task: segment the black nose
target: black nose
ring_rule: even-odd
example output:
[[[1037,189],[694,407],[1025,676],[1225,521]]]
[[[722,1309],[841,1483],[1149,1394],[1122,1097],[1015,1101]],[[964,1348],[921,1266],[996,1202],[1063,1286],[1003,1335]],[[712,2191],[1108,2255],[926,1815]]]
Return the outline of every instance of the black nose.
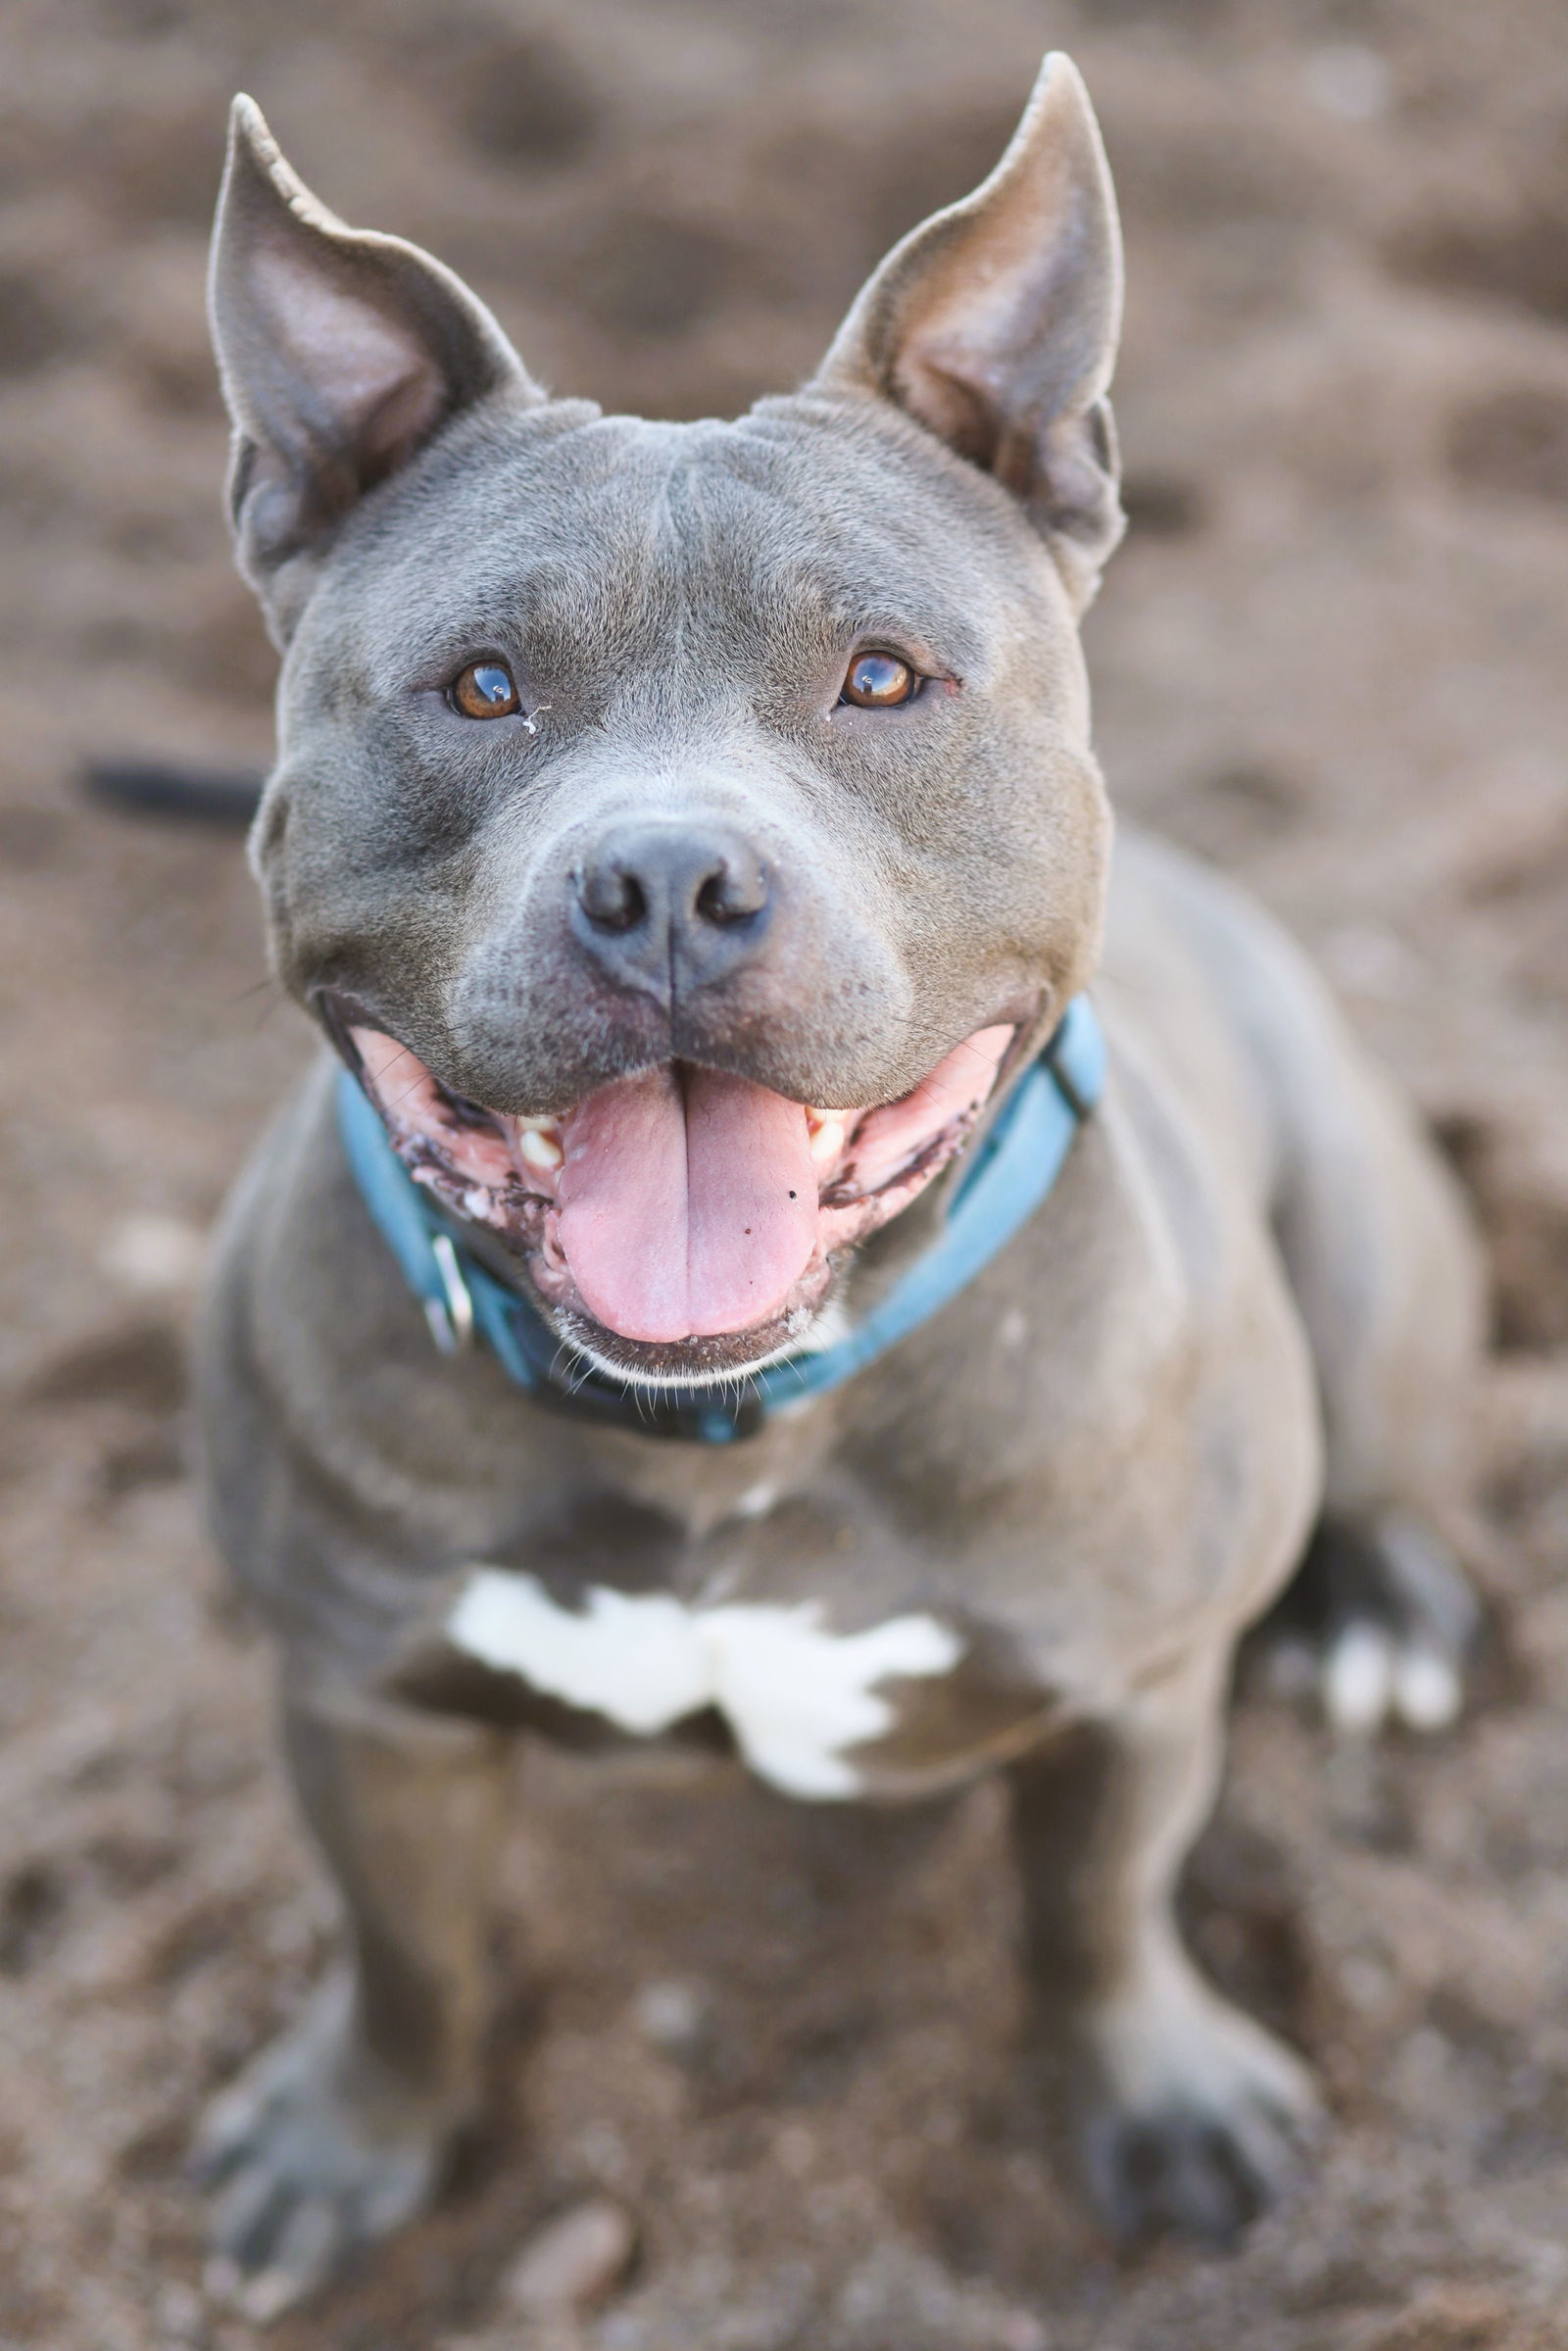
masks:
[[[608,835],[574,869],[574,927],[581,943],[612,981],[667,999],[674,990],[713,983],[753,957],[760,946],[772,908],[768,872],[760,854],[740,834],[722,826],[663,824],[629,828]]]

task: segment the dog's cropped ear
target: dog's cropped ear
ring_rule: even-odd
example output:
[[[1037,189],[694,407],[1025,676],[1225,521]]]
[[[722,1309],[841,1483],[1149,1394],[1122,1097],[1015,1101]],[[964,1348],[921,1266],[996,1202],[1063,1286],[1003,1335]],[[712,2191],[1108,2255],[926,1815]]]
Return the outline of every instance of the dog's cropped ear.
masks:
[[[451,271],[416,247],[392,236],[350,230],[316,200],[284,160],[255,104],[240,96],[232,108],[227,161],[214,234],[208,290],[213,336],[234,435],[229,493],[241,567],[255,588],[279,640],[286,639],[318,558],[353,506],[373,486],[410,461],[453,415],[507,386],[524,405],[543,399],[493,318]]]
[[[1113,368],[1121,314],[1122,259],[1114,194],[1096,120],[1081,76],[1065,54],[1048,55],[1018,130],[994,172],[975,193],[929,218],[897,246],[862,289],[814,381],[818,390],[870,392],[893,402],[1010,491],[1048,539],[1078,607],[1086,606],[1124,526],[1118,496],[1116,443],[1106,390]]]

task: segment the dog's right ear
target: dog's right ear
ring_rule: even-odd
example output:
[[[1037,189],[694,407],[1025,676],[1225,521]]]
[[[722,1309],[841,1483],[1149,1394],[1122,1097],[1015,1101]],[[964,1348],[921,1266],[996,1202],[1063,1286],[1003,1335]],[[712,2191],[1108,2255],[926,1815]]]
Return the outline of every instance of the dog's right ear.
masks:
[[[212,332],[234,434],[228,492],[241,569],[255,589],[279,643],[287,639],[320,557],[356,502],[414,457],[456,414],[504,389],[524,406],[544,400],[495,320],[451,271],[411,244],[390,236],[351,230],[320,205],[287,165],[254,103],[240,96],[232,108],[227,161],[214,232],[209,288]]]

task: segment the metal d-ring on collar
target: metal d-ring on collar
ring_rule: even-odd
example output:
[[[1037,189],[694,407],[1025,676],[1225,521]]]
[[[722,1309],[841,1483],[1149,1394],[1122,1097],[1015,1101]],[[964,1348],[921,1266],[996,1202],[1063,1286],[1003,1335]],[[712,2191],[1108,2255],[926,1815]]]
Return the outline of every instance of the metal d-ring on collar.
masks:
[[[457,1354],[482,1336],[515,1384],[546,1406],[651,1436],[719,1445],[755,1433],[774,1411],[836,1388],[906,1337],[959,1294],[1011,1239],[1050,1194],[1080,1127],[1101,1100],[1105,1076],[1104,1039],[1089,1000],[1073,999],[1041,1054],[1026,1070],[956,1184],[938,1239],[845,1337],[818,1352],[803,1351],[721,1388],[658,1391],[614,1380],[573,1358],[530,1302],[473,1258],[431,1197],[405,1169],[371,1102],[347,1069],[339,1075],[337,1102],[341,1139],[365,1202],[422,1308],[434,1342],[443,1353]]]
[[[445,1231],[434,1231],[430,1237],[430,1250],[440,1282],[440,1293],[423,1298],[424,1315],[433,1341],[442,1353],[451,1355],[466,1351],[472,1343],[474,1320],[472,1297],[452,1237]]]

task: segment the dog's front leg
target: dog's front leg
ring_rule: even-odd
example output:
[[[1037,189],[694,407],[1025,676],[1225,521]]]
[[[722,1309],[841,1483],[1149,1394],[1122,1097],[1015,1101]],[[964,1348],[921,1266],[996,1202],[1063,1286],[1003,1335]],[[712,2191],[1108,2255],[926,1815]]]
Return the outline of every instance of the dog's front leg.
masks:
[[[1021,1873],[1029,1984],[1044,2034],[1064,2048],[1071,2068],[1081,2158],[1094,2200],[1118,2237],[1171,2227],[1211,2241],[1227,2242],[1286,2186],[1318,2109],[1306,2071],[1287,2049],[1204,1984],[1181,1942],[1172,1904],[1180,1867],[1213,1800],[1221,1756],[1228,1657],[1222,1653],[1140,1692],[1113,1718],[1078,1729],[1012,1767],[1012,1827]]]
[[[198,2167],[216,2189],[215,2263],[221,2283],[255,2319],[272,2317],[332,2276],[358,2246],[387,2234],[430,2200],[454,2136],[477,2107],[490,1996],[487,1939],[508,1805],[510,1742],[495,1732],[351,1697],[285,1693],[285,1744],[297,1795],[346,1908],[348,1952],[295,2025],[209,2110],[198,2147]]]

